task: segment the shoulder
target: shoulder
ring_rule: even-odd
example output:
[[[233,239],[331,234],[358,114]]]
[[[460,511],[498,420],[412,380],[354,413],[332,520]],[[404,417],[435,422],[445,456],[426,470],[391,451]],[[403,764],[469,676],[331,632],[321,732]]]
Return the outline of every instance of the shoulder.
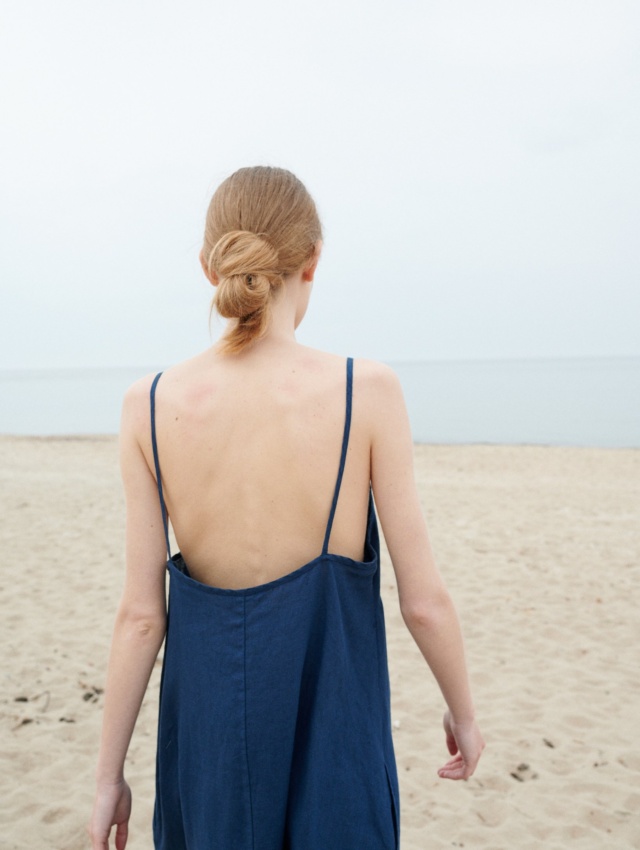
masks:
[[[319,371],[333,375],[334,381],[339,372],[341,381],[345,362],[350,358],[353,362],[353,386],[361,401],[368,400],[375,404],[392,403],[402,398],[402,387],[396,371],[388,364],[377,360],[350,355],[346,356],[315,349],[304,347],[304,353],[307,364]]]
[[[353,372],[353,394],[355,407],[358,412],[358,417],[365,425],[373,443],[387,438],[389,430],[406,430],[407,412],[402,387],[398,376],[394,369],[386,363],[370,359],[354,357]]]
[[[353,379],[363,391],[367,390],[377,394],[394,393],[400,388],[400,382],[396,372],[390,365],[373,359],[358,357],[350,355],[346,356],[304,346],[299,347],[304,350],[308,360],[313,360],[322,366],[332,368],[343,368],[348,356],[353,360]]]
[[[354,358],[353,370],[354,384],[365,399],[376,405],[386,405],[398,402],[402,397],[402,387],[396,371],[389,365],[383,362],[365,358]]]
[[[122,398],[120,435],[124,437],[134,438],[138,442],[144,444],[150,436],[148,433],[150,428],[150,410],[151,390],[158,372],[150,372],[136,380],[127,387]]]
[[[356,370],[363,383],[367,383],[380,388],[392,386],[399,382],[397,374],[391,366],[383,362],[366,358],[354,357],[354,375]]]
[[[145,401],[148,407],[150,405],[151,389],[156,378],[161,372],[150,372],[136,380],[127,387],[123,396],[123,406],[135,408],[141,406]]]

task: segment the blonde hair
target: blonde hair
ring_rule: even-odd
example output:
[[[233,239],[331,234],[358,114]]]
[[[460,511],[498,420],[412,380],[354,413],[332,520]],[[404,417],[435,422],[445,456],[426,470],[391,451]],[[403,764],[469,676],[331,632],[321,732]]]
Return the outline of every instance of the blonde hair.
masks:
[[[272,297],[283,285],[285,276],[297,272],[312,259],[317,242],[322,239],[322,228],[314,202],[302,182],[289,171],[276,167],[258,166],[239,169],[224,181],[215,192],[208,207],[202,253],[209,274],[215,273],[219,280],[211,306],[210,319],[214,306],[221,316],[237,320],[218,345],[220,353],[237,353],[266,333],[270,318]]]

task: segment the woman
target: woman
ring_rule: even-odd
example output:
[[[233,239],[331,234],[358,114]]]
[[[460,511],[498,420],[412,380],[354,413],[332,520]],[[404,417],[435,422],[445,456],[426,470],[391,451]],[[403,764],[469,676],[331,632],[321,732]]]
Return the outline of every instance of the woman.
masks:
[[[125,848],[132,796],[123,774],[125,755],[153,665],[166,634],[161,686],[153,831],[156,850],[249,850],[391,850],[399,847],[400,815],[398,782],[391,730],[384,615],[381,600],[377,508],[394,568],[403,618],[436,678],[448,707],[443,720],[450,758],[438,772],[442,778],[467,779],[473,772],[485,744],[474,717],[460,629],[453,604],[436,567],[414,481],[412,436],[399,382],[392,368],[374,361],[341,357],[298,344],[294,333],[306,313],[323,236],[315,205],[302,183],[285,169],[241,168],[219,186],[210,203],[200,261],[215,290],[214,305],[229,323],[219,343],[195,357],[132,385],[124,397],[120,438],[121,467],[126,497],[126,578],[115,624],[108,670],[95,802],[89,829],[94,850],[106,848],[113,824],[117,850]],[[171,556],[168,517],[181,551]],[[165,567],[169,572],[169,613],[165,609]]]

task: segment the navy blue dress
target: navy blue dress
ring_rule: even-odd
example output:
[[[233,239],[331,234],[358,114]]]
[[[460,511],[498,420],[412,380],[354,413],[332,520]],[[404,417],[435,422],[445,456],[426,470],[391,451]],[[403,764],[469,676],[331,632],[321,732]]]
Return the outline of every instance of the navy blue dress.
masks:
[[[390,691],[383,605],[380,595],[380,559],[379,536],[371,486],[363,562],[327,551],[345,463],[351,420],[353,357],[347,360],[346,416],[339,469],[321,554],[294,571],[264,584],[242,589],[218,588],[193,579],[180,553],[171,556],[155,429],[155,388],[161,373],[155,376],[151,389],[151,420],[153,452],[168,553],[169,591],[168,616],[160,694],[153,835],[155,850],[399,850],[400,798],[390,716]]]

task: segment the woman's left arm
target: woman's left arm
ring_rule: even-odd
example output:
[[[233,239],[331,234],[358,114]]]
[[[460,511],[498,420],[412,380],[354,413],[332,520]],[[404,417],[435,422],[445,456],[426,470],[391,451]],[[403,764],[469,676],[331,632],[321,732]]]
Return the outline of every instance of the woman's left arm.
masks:
[[[106,850],[111,827],[117,824],[116,849],[125,850],[132,797],[124,777],[124,762],[147,685],[166,632],[166,609],[165,578],[167,554],[157,485],[141,448],[142,439],[150,445],[149,378],[144,378],[131,385],[124,396],[119,439],[120,466],[126,504],[125,582],[115,619],[107,671],[102,730],[96,775],[97,789],[89,830],[94,850]]]

